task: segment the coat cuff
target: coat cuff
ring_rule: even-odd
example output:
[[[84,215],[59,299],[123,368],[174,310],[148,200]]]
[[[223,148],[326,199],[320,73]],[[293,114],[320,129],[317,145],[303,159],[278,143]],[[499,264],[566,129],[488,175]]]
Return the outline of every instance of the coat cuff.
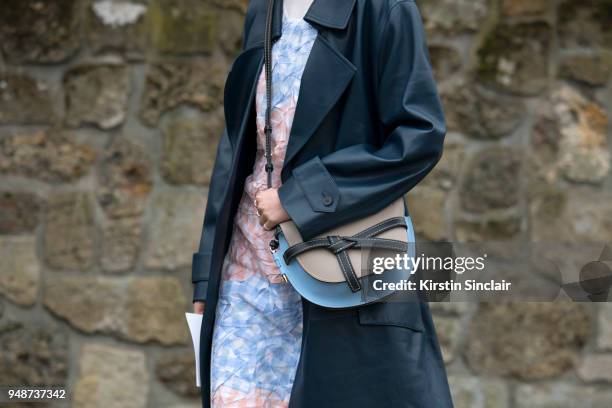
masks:
[[[195,282],[209,279],[209,275],[211,259],[211,254],[198,252],[193,254],[192,261],[192,282],[196,283]]]
[[[209,275],[211,259],[211,254],[203,253],[198,252],[198,253],[193,254],[192,263],[192,282],[194,285],[194,301],[202,301],[206,299],[206,291],[207,291]]]
[[[335,212],[338,206],[340,195],[338,188],[318,156],[314,158],[295,168],[292,172],[292,176],[284,182],[278,190],[279,197],[282,205],[298,229],[303,239],[308,240],[328,229],[323,219]]]
[[[194,283],[194,285],[193,302],[200,301],[206,301],[208,286],[208,281],[199,281]]]

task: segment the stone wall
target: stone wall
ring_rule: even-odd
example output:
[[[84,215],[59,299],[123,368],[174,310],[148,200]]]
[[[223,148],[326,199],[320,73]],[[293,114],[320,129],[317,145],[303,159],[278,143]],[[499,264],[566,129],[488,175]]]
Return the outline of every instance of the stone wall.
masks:
[[[198,407],[192,353],[182,313],[190,307],[190,260],[199,236],[215,146],[223,125],[221,94],[227,70],[240,47],[245,0],[3,0],[0,15],[0,384],[53,385],[71,389],[74,407]],[[612,60],[612,0],[420,0],[435,69],[450,129],[444,157],[432,175],[408,197],[422,239],[467,241],[508,240],[612,241],[612,188],[609,127]],[[612,406],[612,308],[607,304],[432,304],[457,407],[522,408]]]

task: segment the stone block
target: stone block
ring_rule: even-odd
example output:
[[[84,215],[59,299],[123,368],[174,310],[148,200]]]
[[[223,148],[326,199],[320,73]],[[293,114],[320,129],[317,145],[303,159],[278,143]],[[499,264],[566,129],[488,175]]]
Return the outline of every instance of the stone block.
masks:
[[[477,76],[482,83],[507,92],[524,95],[532,95],[537,94],[544,90],[548,84],[550,56],[551,51],[552,31],[547,23],[541,22],[517,23],[516,24],[500,23],[488,34],[478,52],[478,61]]]
[[[219,138],[223,130],[225,122],[220,112],[216,112],[200,116],[196,114],[183,114],[172,116],[163,130],[163,146],[161,168],[161,172],[165,180],[173,184],[185,184],[208,185],[212,172]]]
[[[174,270],[178,268],[185,268],[191,265],[193,252],[197,250],[201,232],[206,200],[202,194],[184,191],[164,191],[154,197],[152,205],[152,220],[149,226],[149,233],[148,246],[145,257],[145,266],[154,269],[161,269]]]
[[[482,303],[471,321],[466,355],[469,366],[479,375],[496,375],[524,380],[537,380],[557,377],[573,367],[577,356],[590,334],[590,317],[582,305],[568,302],[542,303],[506,303],[502,304]]]
[[[171,277],[123,277],[63,276],[50,279],[45,283],[44,294],[44,305],[57,316],[67,320],[70,325],[86,333],[98,333],[109,334],[137,343],[145,343],[149,341],[155,341],[164,345],[183,344],[188,341],[188,333],[184,318],[184,313],[187,307],[187,299],[177,278]]]
[[[55,0],[51,1],[29,0],[4,0],[2,10],[0,14],[0,47],[8,60],[13,63],[54,63],[62,61],[75,54],[80,47],[80,40],[79,35],[80,21],[79,16],[81,0]]]
[[[0,125],[17,124],[49,124],[53,122],[56,116],[52,94],[49,84],[41,80],[36,79],[22,72],[4,71],[0,73]]]
[[[142,351],[102,344],[89,343],[84,345],[81,351],[79,366],[79,371],[74,390],[73,407],[78,408],[110,407],[133,408],[146,408],[149,391],[149,376],[146,365],[145,355]]]
[[[152,161],[150,153],[141,142],[121,135],[115,139],[106,150],[103,155],[99,171],[99,181],[100,185],[97,192],[98,201],[108,216],[112,218],[119,218],[137,216],[142,214],[150,192],[153,188]]]
[[[95,252],[93,207],[89,195],[85,193],[71,192],[61,192],[53,194],[49,199],[48,208],[46,218],[46,227],[44,233],[44,252],[46,261],[52,268],[82,271],[89,269],[93,264]]]
[[[119,64],[107,64],[95,65],[86,64],[69,69],[64,78],[65,101],[66,107],[66,125],[73,127],[89,125],[94,125],[104,130],[113,128],[124,122],[126,115],[127,105],[130,89],[129,70],[127,66]]]
[[[17,132],[0,137],[0,173],[33,178],[48,182],[66,182],[73,181],[83,176],[89,171],[96,159],[97,153],[89,147],[77,142],[73,134],[59,129]]]
[[[36,255],[35,240],[31,237],[0,237],[0,292],[10,300],[17,304],[26,306],[33,305],[36,301],[40,285],[40,277],[41,273],[39,264]]]

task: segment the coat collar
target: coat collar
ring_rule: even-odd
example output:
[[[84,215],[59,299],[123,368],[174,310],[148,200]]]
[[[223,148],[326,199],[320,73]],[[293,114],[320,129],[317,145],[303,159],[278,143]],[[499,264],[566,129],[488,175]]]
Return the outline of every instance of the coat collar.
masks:
[[[335,30],[342,30],[346,28],[354,8],[356,0],[314,0],[303,18],[317,28],[321,28]],[[253,8],[254,17],[245,47],[245,48],[258,47],[263,47],[265,24],[268,0],[253,0],[250,7]],[[274,8],[272,26],[272,36],[273,40],[279,39],[282,34],[282,24],[283,0],[276,0]]]
[[[321,29],[315,40],[303,73],[301,86],[285,158],[285,165],[292,160],[313,134],[349,84],[357,68],[326,38]],[[224,97],[224,106],[228,135],[233,148],[240,146],[247,129],[249,114],[253,109],[258,77],[263,65],[263,33],[265,22],[267,0],[254,0],[253,7],[257,7],[255,19],[252,23],[246,49],[235,60],[226,82]],[[356,0],[314,0],[303,19],[314,25],[334,30],[345,29],[350,19]],[[282,0],[277,0],[273,11],[272,32],[273,39],[282,36]]]
[[[332,29],[345,29],[352,13],[356,0],[314,0],[307,12],[304,18],[308,22]]]
[[[303,19],[314,25],[330,29],[342,30],[346,28],[351,16],[356,0],[314,0]],[[274,8],[273,25],[273,39],[279,38],[282,34],[282,22],[283,0],[276,0]],[[260,13],[265,22],[265,10],[267,6],[267,1],[263,0],[263,8],[264,12]],[[261,28],[266,24],[260,24]]]

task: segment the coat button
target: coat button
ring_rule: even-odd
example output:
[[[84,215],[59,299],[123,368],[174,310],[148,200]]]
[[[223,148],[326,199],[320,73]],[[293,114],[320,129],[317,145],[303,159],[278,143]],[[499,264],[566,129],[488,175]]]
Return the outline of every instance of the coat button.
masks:
[[[333,204],[334,200],[330,193],[326,191],[323,191],[321,194],[322,198],[322,202],[324,206],[329,206]]]

